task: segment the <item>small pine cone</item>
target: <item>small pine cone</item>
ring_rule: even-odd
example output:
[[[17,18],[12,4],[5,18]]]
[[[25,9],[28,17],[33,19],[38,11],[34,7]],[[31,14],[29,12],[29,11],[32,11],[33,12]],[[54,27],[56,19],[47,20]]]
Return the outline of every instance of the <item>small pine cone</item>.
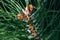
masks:
[[[34,28],[32,25],[29,25],[29,28],[31,31],[35,29]]]
[[[23,20],[24,16],[23,14],[19,14],[18,13],[17,18],[21,20],[22,18]]]
[[[34,32],[32,33],[33,37],[36,37],[38,35],[36,34],[38,33]]]

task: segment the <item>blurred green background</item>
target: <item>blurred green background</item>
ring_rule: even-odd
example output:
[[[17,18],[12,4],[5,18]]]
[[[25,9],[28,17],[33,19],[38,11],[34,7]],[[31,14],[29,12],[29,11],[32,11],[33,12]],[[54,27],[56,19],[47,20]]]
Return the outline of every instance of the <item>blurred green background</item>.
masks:
[[[31,34],[30,34],[27,32],[28,28],[26,28],[26,24],[28,24],[24,21],[20,20],[17,19],[17,15],[18,13],[22,13],[22,8],[26,8],[24,7],[28,6],[28,4],[33,4],[36,8],[37,9],[33,11],[31,17],[32,17],[32,21],[37,32],[38,34],[39,32],[38,37],[40,37],[40,39],[38,40],[60,40],[60,0],[0,0],[0,40],[34,40],[34,38],[31,38]]]

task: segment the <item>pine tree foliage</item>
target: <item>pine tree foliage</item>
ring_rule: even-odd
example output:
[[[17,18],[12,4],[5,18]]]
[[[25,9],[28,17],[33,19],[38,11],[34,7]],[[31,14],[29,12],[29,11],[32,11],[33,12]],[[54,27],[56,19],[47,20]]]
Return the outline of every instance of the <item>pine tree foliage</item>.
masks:
[[[36,7],[35,11],[34,9],[31,16],[32,20],[32,21],[36,30],[38,34],[38,36],[40,39],[41,40],[60,40],[59,36],[60,38],[60,7],[59,9],[60,5],[60,0],[0,0],[0,40],[32,40],[34,39],[30,36],[32,35],[27,32],[28,28],[27,30],[26,25],[27,23],[26,22],[22,20],[18,20],[17,18],[17,14],[19,13],[23,13],[22,10],[24,8],[27,6],[29,5],[27,4],[32,4]]]

